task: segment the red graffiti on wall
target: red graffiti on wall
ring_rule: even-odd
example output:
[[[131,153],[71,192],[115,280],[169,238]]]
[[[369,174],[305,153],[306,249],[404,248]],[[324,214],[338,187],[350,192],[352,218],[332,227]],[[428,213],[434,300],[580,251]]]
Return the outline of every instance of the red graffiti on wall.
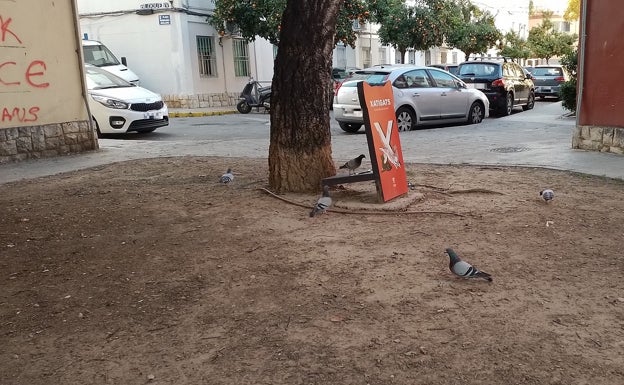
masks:
[[[40,108],[36,106],[29,107],[31,108],[17,107],[12,108],[6,107],[2,108],[0,119],[3,122],[10,122],[16,120],[19,122],[35,122],[38,118],[38,113],[40,110]]]
[[[44,76],[47,67],[44,61],[40,60],[34,60],[27,66],[23,73],[20,71],[16,71],[14,67],[17,67],[17,63],[13,61],[0,62],[0,84],[7,86],[19,86],[23,82],[18,79],[23,78],[30,87],[37,88],[48,88],[50,83],[42,81],[37,82],[34,78],[37,77]],[[8,76],[12,79],[5,80],[3,77],[3,67],[5,71],[9,73],[13,72],[13,76]],[[17,77],[16,73],[21,75]],[[12,67],[14,70],[11,71]]]
[[[44,60],[37,59],[33,60],[28,63],[19,63],[17,60],[0,60],[0,92],[24,92],[24,87],[27,89],[44,89],[49,87],[50,83],[46,81],[46,77],[47,66]],[[0,122],[34,122],[38,120],[38,115],[41,110],[39,106],[22,107],[24,106],[6,107],[2,106],[0,112]],[[11,49],[18,48],[25,48],[21,38],[11,27],[12,18],[0,16],[0,48],[6,47]]]
[[[9,29],[9,24],[11,23],[12,19],[13,18],[9,18],[5,21],[1,15],[0,16],[0,40],[2,43],[6,42],[6,38],[7,34],[10,34],[16,40],[21,44],[22,42],[16,33],[15,33]]]

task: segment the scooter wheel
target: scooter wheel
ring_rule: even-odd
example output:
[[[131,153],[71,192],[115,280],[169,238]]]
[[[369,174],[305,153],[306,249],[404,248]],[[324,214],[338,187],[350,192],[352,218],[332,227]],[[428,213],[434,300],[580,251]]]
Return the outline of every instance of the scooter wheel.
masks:
[[[244,100],[243,100],[239,102],[236,107],[239,112],[243,114],[245,114],[249,113],[252,109],[252,107]]]

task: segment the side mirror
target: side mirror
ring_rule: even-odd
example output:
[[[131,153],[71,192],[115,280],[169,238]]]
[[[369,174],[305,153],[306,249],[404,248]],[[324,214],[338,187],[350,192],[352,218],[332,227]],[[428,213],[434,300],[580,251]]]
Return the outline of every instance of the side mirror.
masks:
[[[121,57],[121,63],[125,66],[127,67],[127,62],[126,57]]]

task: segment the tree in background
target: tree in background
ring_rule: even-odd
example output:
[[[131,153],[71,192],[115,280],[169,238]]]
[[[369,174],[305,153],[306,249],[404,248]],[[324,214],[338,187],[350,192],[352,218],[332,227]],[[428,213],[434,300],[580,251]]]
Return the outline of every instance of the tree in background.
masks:
[[[578,55],[578,51],[574,50],[562,57],[561,63],[570,74],[570,80],[561,84],[560,91],[560,97],[562,101],[562,106],[567,109],[573,112],[576,112],[577,93],[577,73]]]
[[[526,39],[521,38],[520,34],[514,31],[508,31],[503,37],[498,47],[499,49],[498,54],[501,56],[508,57],[514,59],[527,59],[531,56],[531,51],[528,45]]]
[[[420,50],[426,50],[432,47],[442,45],[445,37],[450,31],[449,27],[453,9],[453,3],[448,0],[417,0],[414,5],[409,6],[402,2],[395,2],[386,6],[387,14],[379,21],[381,26],[378,32],[381,43],[390,45],[400,52],[401,63],[403,63],[406,53],[409,49]]]
[[[495,45],[497,41],[501,39],[502,35],[500,31],[496,28],[493,15],[487,11],[483,11],[473,4],[468,0],[456,0],[456,10],[451,22],[451,27],[446,37],[446,43],[451,47],[456,48],[464,52],[467,60],[473,54],[483,53]]]
[[[577,39],[576,35],[565,34],[558,31],[554,30],[554,25],[550,18],[553,12],[543,12],[544,17],[541,24],[531,29],[527,41],[532,53],[532,56],[543,59],[548,63],[551,57],[567,55],[573,50],[573,46]]]
[[[567,21],[571,21],[578,20],[580,16],[580,0],[568,0],[568,5],[565,12],[564,13],[564,19]]]

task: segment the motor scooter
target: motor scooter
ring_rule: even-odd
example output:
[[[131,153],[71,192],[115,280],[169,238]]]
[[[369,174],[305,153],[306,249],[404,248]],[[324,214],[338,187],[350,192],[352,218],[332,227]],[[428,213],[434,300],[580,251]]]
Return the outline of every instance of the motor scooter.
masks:
[[[262,106],[267,112],[270,109],[271,85],[266,86],[262,86],[261,82],[251,78],[244,88],[240,95],[240,100],[237,104],[236,108],[240,113],[245,114],[249,113],[254,107],[258,109]]]

